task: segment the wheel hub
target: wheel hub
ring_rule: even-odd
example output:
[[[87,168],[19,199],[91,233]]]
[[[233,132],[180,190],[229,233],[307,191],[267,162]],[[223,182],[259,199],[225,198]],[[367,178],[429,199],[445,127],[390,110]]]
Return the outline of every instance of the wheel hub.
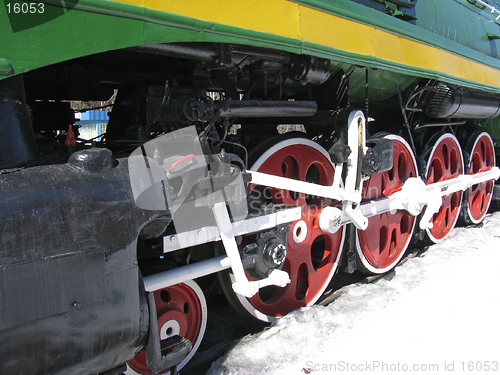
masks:
[[[264,261],[267,267],[272,268],[276,268],[283,264],[284,260],[285,260],[287,251],[285,245],[275,240],[272,240],[266,244],[264,250]]]

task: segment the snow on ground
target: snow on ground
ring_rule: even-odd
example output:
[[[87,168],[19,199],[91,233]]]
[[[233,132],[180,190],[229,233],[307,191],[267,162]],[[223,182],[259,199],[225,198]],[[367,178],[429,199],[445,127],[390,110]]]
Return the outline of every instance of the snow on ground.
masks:
[[[342,296],[328,306],[314,306],[303,308],[280,319],[269,329],[261,333],[244,337],[229,353],[212,364],[209,375],[228,374],[241,375],[254,374],[297,374],[356,373],[360,374],[391,373],[500,373],[500,309],[498,287],[500,283],[497,273],[500,262],[500,211],[486,218],[483,227],[455,228],[447,239],[431,247],[420,257],[411,259],[397,268],[393,280],[381,280],[375,284],[351,285],[342,288]]]

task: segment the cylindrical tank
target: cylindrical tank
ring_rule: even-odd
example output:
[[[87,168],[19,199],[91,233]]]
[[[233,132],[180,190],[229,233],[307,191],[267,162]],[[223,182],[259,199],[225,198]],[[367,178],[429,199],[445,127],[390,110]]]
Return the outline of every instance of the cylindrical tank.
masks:
[[[426,115],[435,118],[459,118],[482,119],[487,119],[497,117],[500,113],[500,96],[496,94],[491,94],[459,87],[453,89],[444,84],[439,84],[427,95],[423,104],[423,108]]]

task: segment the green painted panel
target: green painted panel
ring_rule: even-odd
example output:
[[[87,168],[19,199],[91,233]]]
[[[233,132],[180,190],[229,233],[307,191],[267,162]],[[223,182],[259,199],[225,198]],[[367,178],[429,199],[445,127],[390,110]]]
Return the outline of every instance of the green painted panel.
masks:
[[[331,59],[336,61],[382,69],[399,74],[446,80],[471,87],[483,88],[499,92],[500,88],[482,85],[457,77],[449,77],[443,73],[385,61],[375,57],[358,55],[328,47],[299,40],[212,23],[116,2],[97,0],[81,0],[71,8],[51,5],[62,2],[54,0],[44,0],[46,14],[58,15],[63,8],[64,13],[46,22],[32,22],[29,28],[24,28],[11,24],[6,12],[5,3],[0,5],[0,78],[81,56],[127,47],[150,43],[184,41],[205,41],[249,44],[266,47],[278,48],[298,53],[302,52]],[[355,20],[367,24],[373,25],[452,52],[490,66],[500,68],[500,64],[497,59],[471,49],[455,41],[348,0],[304,0],[298,2]],[[432,16],[434,0],[420,0],[417,5],[418,9],[428,9],[430,22],[434,22]],[[455,3],[467,10],[455,0],[438,0],[444,3]],[[487,41],[487,32],[484,28],[480,32]],[[486,42],[491,49],[490,43],[499,43],[495,40]],[[456,23],[460,17],[458,12],[455,18]],[[8,62],[14,67],[11,71]]]
[[[249,44],[266,47],[272,47],[300,53],[302,42],[298,40],[260,33],[247,30],[243,31],[237,28],[205,22],[171,14],[120,3],[95,0],[81,0],[70,10],[49,3],[58,3],[53,0],[45,0],[45,14],[52,14],[41,22],[31,22],[29,27],[21,27],[19,20],[11,24],[4,4],[0,4],[0,58],[11,63],[14,69],[6,69],[7,63],[0,62],[0,79],[13,74],[17,74],[48,65],[78,57],[111,50],[152,43],[184,41],[205,41]],[[62,8],[66,13],[59,15]]]
[[[368,97],[370,101],[383,101],[394,97],[397,93],[397,87],[400,86],[403,91],[412,84],[416,83],[419,79],[415,77],[406,75],[398,74],[384,70],[377,69],[375,70],[369,69],[368,74],[368,82],[369,86],[368,93]],[[349,96],[352,102],[364,102],[366,93],[365,85],[366,83],[366,69],[356,68],[351,75],[349,82]]]
[[[494,141],[496,147],[500,147],[500,117],[498,117],[485,122],[479,122],[479,124],[477,124],[477,129],[480,130],[488,132],[491,136]],[[498,164],[498,159],[497,162]]]
[[[472,4],[467,0],[450,0],[436,1],[422,0],[417,5],[418,18],[416,22],[417,26],[421,27],[445,38],[453,41],[479,52],[496,57],[496,53],[493,54],[491,48],[487,35],[487,31],[500,32],[500,26],[494,22],[491,13],[480,9]]]
[[[21,28],[19,24],[15,22],[11,25],[5,11],[5,5],[0,3],[0,57],[9,60],[13,66],[15,75],[35,68],[77,57],[123,47],[139,44],[143,43],[142,30],[142,23],[128,18],[123,18],[73,9],[60,16],[38,24],[33,22],[33,26],[28,28]],[[56,14],[62,9],[66,11],[66,9],[45,3],[45,14]]]

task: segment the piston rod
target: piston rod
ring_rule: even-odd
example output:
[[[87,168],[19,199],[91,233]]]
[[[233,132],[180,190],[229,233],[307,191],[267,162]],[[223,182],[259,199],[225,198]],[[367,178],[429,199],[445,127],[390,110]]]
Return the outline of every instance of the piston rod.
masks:
[[[143,281],[146,291],[151,292],[168,287],[169,286],[177,284],[187,280],[191,280],[230,268],[231,265],[228,257],[225,255],[213,258],[170,270],[162,272],[149,276],[144,277]]]

